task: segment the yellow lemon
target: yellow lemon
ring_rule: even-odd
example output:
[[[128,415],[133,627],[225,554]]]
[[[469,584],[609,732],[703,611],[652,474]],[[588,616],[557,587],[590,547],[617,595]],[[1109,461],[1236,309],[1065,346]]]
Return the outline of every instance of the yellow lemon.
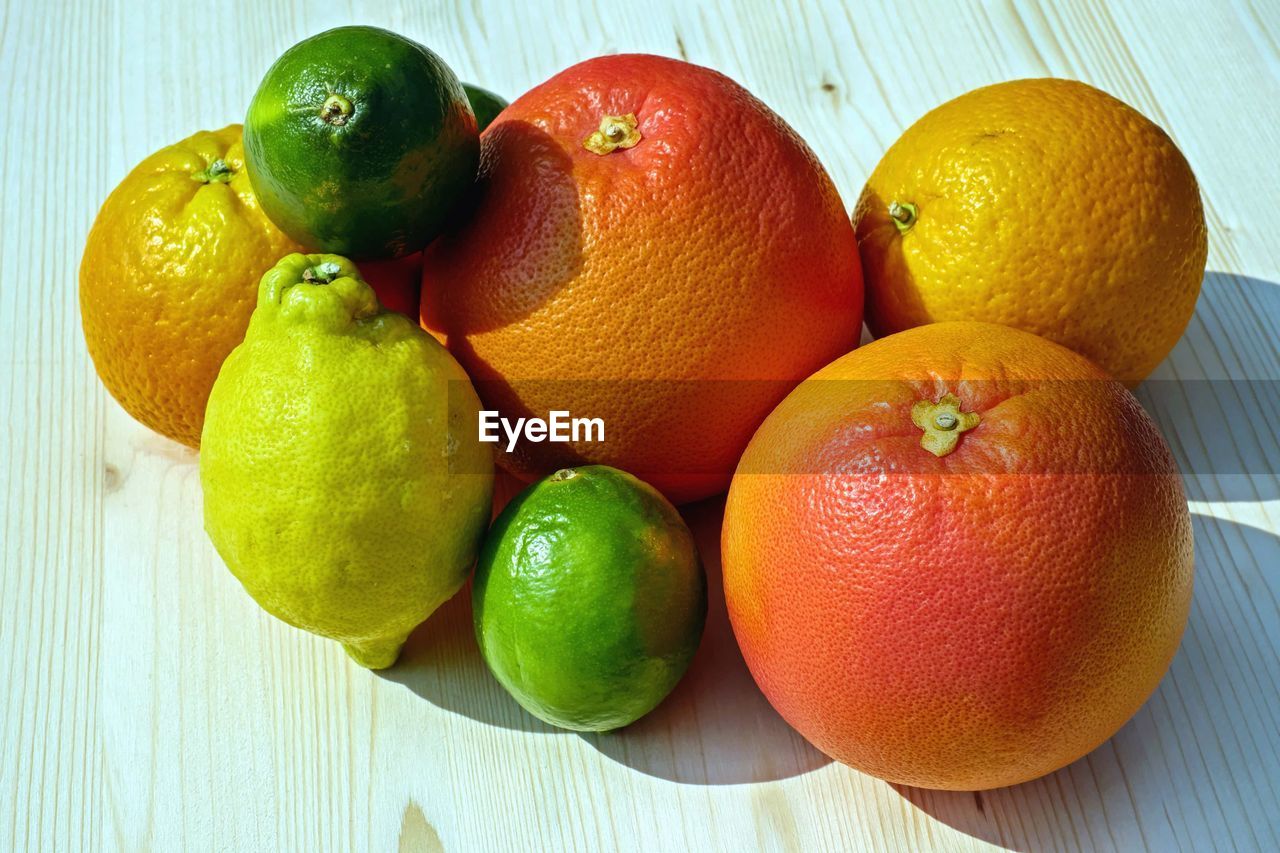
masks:
[[[202,438],[200,463],[206,531],[229,568],[264,609],[294,626],[340,641],[358,664],[374,669],[392,665],[409,633],[464,584],[489,518],[493,479],[492,451],[477,435],[479,401],[465,373],[442,346],[403,315],[383,310],[353,264],[340,256],[291,254],[263,276],[245,340],[226,359],[210,394]]]

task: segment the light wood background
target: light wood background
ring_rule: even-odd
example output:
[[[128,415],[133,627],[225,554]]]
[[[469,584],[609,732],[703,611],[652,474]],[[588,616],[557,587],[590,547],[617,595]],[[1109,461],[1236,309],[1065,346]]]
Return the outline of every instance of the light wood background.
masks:
[[[0,850],[743,850],[962,849],[993,844],[1018,849],[1280,849],[1280,384],[1280,8],[1276,2],[1190,3],[807,3],[500,2],[293,3],[235,0],[189,5],[160,0],[52,4],[3,0],[0,45],[3,225],[0,229],[0,668]],[[1082,78],[1117,94],[1169,129],[1199,174],[1211,228],[1210,272],[1187,337],[1142,393],[1184,465],[1195,519],[1198,588],[1184,645],[1157,694],[1115,738],[1078,763],[1035,783],[976,795],[899,789],[831,763],[784,726],[749,681],[718,600],[692,674],[654,715],[621,734],[586,737],[549,730],[519,709],[487,674],[472,643],[467,601],[457,599],[415,636],[403,664],[381,676],[354,667],[338,649],[264,616],[220,564],[202,531],[196,457],[131,422],[98,384],[81,338],[76,291],[78,254],[98,204],[131,166],[151,151],[200,129],[239,121],[258,79],[280,51],[306,35],[349,21],[384,25],[430,44],[464,77],[512,97],[572,62],[624,49],[679,56],[726,71],[778,110],[815,148],[851,205],[866,175],[898,132],[929,108],[978,85],[1034,74]],[[688,511],[714,574],[720,506],[712,500]]]

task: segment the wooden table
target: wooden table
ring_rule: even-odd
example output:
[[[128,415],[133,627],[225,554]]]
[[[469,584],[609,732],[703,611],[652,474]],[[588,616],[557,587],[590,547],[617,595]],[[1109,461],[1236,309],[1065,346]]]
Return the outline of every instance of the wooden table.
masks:
[[[61,5],[6,0],[0,21],[4,214],[0,237],[0,527],[0,645],[6,676],[0,716],[0,849],[166,850],[961,849],[990,843],[1018,849],[1280,849],[1280,386],[1280,211],[1280,4],[1256,0],[1233,3],[926,3],[760,3],[542,2],[517,10],[495,2],[349,4],[225,0],[188,7],[163,0]],[[1079,77],[1115,93],[1167,128],[1199,174],[1211,231],[1209,273],[1189,332],[1143,395],[1184,466],[1195,524],[1198,587],[1183,647],[1156,695],[1117,736],[1082,761],[1037,782],[981,794],[928,792],[891,786],[832,763],[790,731],[756,691],[729,635],[721,598],[714,601],[706,639],[690,675],[656,713],[622,734],[583,736],[550,730],[519,709],[485,671],[470,634],[468,602],[456,599],[414,637],[402,664],[380,676],[354,667],[339,649],[265,616],[224,569],[202,532],[196,456],[132,423],[98,383],[82,342],[75,284],[80,250],[95,211],[112,186],[144,155],[193,131],[239,121],[260,77],[280,51],[305,36],[348,21],[381,24],[430,44],[465,78],[512,96],[581,58],[630,49],[679,56],[726,71],[778,110],[818,151],[849,205],[887,144],[926,109],[981,84],[1025,76]],[[717,502],[689,509],[716,583]]]

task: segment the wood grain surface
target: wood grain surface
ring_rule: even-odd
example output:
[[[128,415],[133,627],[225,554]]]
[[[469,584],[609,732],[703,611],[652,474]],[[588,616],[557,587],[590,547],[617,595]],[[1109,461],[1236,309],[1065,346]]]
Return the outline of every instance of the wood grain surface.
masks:
[[[0,28],[3,226],[0,230],[0,650],[0,850],[844,850],[963,849],[1280,850],[1280,372],[1280,8],[1276,2],[993,3],[551,2],[278,3],[250,0],[191,5],[155,0],[41,3],[4,0]],[[788,728],[757,692],[735,648],[719,598],[692,673],[656,713],[622,734],[584,736],[549,730],[517,707],[483,669],[470,632],[468,602],[457,598],[415,635],[402,664],[379,676],[356,668],[338,648],[265,616],[224,569],[202,532],[196,456],[133,423],[98,384],[80,335],[75,276],[84,237],[105,194],[143,156],[196,130],[239,121],[262,73],[282,50],[304,36],[350,21],[383,25],[430,44],[464,77],[512,97],[571,63],[603,52],[644,51],[684,57],[729,73],[781,113],[817,150],[850,206],[867,174],[900,131],[930,107],[979,85],[1028,75],[1078,77],[1113,92],[1162,124],[1181,146],[1200,178],[1211,228],[1210,273],[1187,336],[1141,394],[1179,456],[1196,520],[1197,592],[1183,647],[1156,695],[1118,735],[1085,759],[1034,783],[980,794],[931,792],[891,786],[829,762]],[[688,509],[717,587],[718,501]]]

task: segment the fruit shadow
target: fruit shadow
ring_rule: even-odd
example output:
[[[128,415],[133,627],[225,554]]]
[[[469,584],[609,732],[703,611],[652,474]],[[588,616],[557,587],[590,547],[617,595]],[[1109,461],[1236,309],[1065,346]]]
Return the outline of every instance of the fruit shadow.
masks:
[[[937,791],[894,785],[896,791],[919,810],[968,835],[1012,850],[1056,849],[1064,844],[1083,849],[1280,849],[1280,539],[1267,531],[1214,517],[1195,515],[1196,575],[1192,609],[1179,652],[1154,695],[1116,735],[1087,756],[1046,777],[1019,785],[980,792]]]
[[[575,735],[544,724],[517,704],[488,672],[473,637],[469,584],[411,636],[397,665],[377,674],[402,685],[439,707],[485,723],[534,734],[577,737],[612,760],[651,776],[687,784],[714,785],[771,781],[802,774],[831,762],[790,728],[760,694],[742,658],[729,625],[720,576],[719,537],[724,501],[718,498],[687,506],[682,511],[694,533],[708,575],[709,613],[703,639],[689,671],[670,695],[652,712],[630,727],[611,733]]]
[[[693,784],[716,785],[771,781],[800,775],[830,763],[831,759],[810,745],[781,718],[763,696],[746,667],[729,622],[721,579],[720,534],[725,499],[718,497],[682,507],[682,513],[694,534],[708,579],[708,615],[702,642],[687,674],[659,707],[631,726],[613,733],[583,734],[582,738],[611,759],[652,776]]]
[[[1174,351],[1135,392],[1169,442],[1183,476],[1189,499],[1197,501],[1260,501],[1280,498],[1280,434],[1273,425],[1280,422],[1280,352],[1275,343],[1280,337],[1280,284],[1240,275],[1208,271],[1194,315]]]
[[[513,700],[487,670],[474,639],[471,603],[471,585],[469,581],[456,595],[442,606],[412,634],[395,666],[374,673],[387,680],[398,683],[439,708],[491,725],[534,734],[550,734],[560,731],[534,717]]]

